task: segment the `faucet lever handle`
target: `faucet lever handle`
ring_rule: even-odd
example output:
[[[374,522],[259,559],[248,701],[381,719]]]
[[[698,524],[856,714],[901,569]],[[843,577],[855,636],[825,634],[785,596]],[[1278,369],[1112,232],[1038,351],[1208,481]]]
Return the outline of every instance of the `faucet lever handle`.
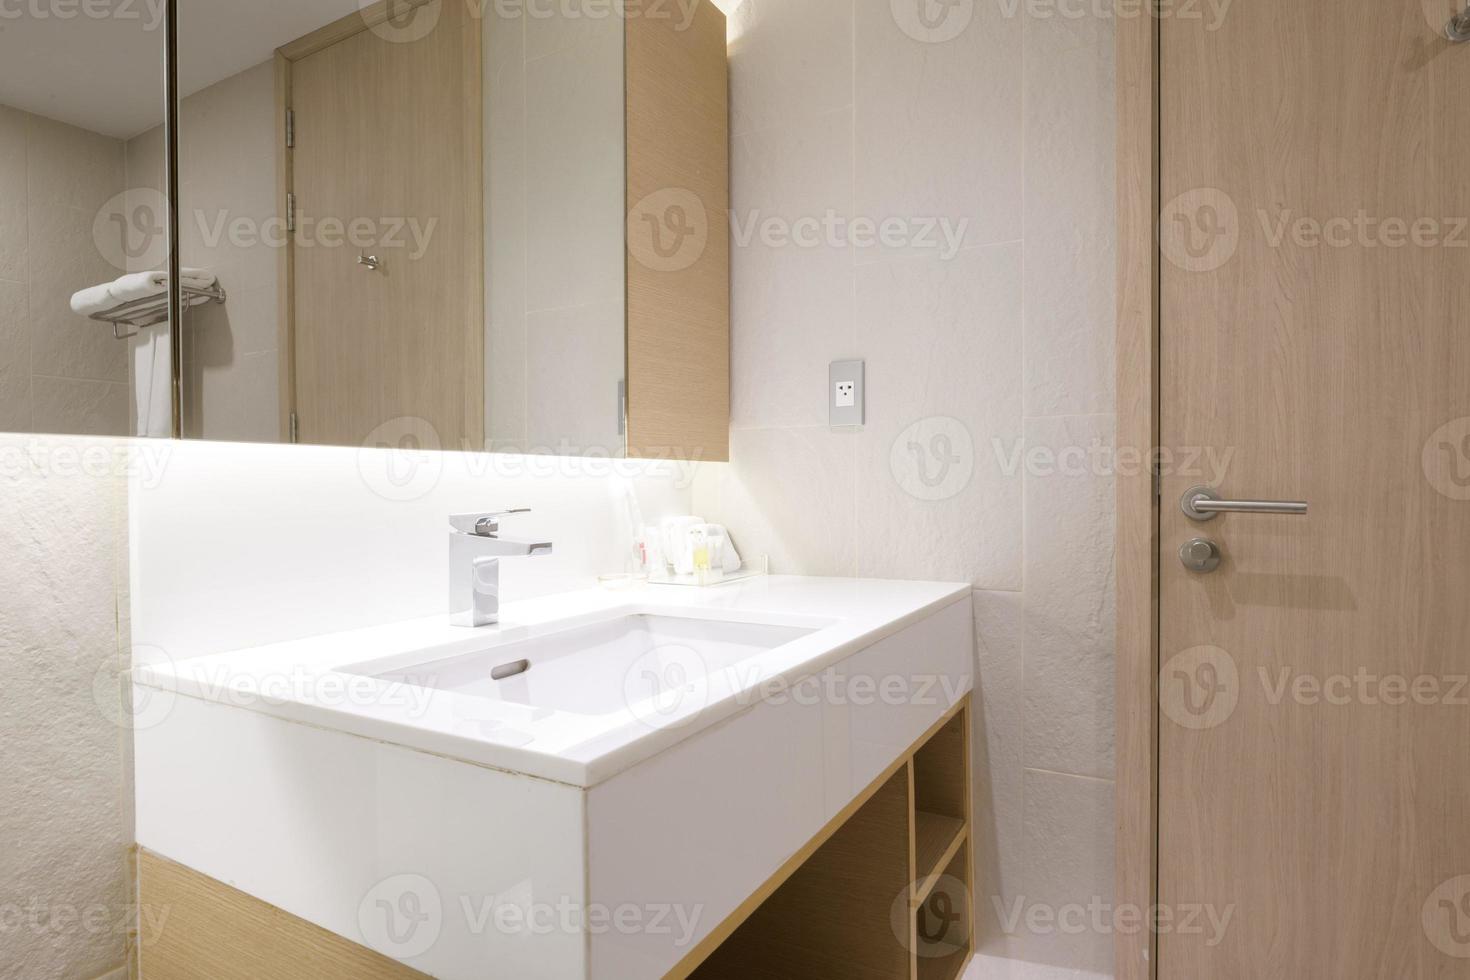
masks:
[[[477,536],[491,536],[498,532],[500,519],[507,516],[532,512],[530,508],[514,508],[481,513],[451,515],[449,521],[451,528],[459,533]]]

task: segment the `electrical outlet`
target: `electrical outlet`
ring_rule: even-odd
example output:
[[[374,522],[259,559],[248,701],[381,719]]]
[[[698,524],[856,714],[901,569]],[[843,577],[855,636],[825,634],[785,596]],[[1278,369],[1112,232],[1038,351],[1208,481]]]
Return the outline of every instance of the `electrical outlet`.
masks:
[[[864,406],[864,380],[865,366],[862,360],[834,361],[829,368],[829,412],[830,424],[835,427],[848,427],[861,426],[865,423]]]

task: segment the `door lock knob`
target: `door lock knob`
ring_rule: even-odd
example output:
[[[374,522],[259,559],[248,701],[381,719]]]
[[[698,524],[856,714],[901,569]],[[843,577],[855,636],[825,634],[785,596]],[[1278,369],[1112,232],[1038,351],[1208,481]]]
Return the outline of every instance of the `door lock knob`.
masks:
[[[1222,556],[1219,546],[1213,541],[1205,538],[1195,538],[1182,545],[1179,551],[1180,559],[1185,568],[1192,572],[1204,574],[1216,571],[1221,564]]]

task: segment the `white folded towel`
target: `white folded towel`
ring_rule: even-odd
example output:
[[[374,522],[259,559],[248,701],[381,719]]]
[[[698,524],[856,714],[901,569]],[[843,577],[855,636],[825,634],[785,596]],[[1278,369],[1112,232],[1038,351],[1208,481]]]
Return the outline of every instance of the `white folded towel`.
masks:
[[[71,299],[71,307],[74,313],[89,316],[94,313],[109,309],[117,305],[111,296],[111,283],[89,287],[74,294]]]
[[[153,271],[125,275],[111,283],[82,289],[71,297],[71,310],[84,317],[106,312],[124,304],[165,294],[169,275],[166,271]],[[207,290],[216,284],[217,277],[205,270],[186,268],[181,271],[181,280],[185,286]]]

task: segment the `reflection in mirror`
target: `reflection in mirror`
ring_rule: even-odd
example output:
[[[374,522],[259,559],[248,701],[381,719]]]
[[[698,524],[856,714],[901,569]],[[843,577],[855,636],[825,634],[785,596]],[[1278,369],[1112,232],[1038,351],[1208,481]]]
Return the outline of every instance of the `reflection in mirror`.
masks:
[[[172,424],[166,285],[167,246],[163,139],[165,38],[163,0],[99,0],[87,3],[37,1],[0,6],[0,432],[169,436]]]
[[[222,288],[225,301],[203,303],[186,314],[184,352],[185,434],[193,439],[622,455],[625,358],[623,24],[618,18],[556,15],[520,15],[514,5],[404,0],[364,8],[357,0],[180,0],[182,262]]]

